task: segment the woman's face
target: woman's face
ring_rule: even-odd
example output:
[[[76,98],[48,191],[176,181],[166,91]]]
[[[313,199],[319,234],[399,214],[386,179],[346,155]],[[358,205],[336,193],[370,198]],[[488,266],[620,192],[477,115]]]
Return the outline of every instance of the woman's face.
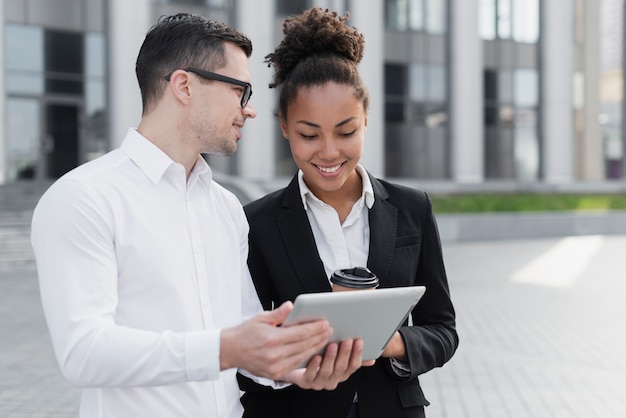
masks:
[[[320,86],[313,86],[300,89],[294,102],[288,106],[287,119],[281,118],[281,127],[283,134],[290,144],[292,156],[298,168],[303,171],[305,183],[317,197],[323,200],[337,192],[341,192],[346,184],[353,185],[361,182],[355,168],[362,154],[367,117],[362,102],[355,97],[352,88],[346,85],[331,82]]]

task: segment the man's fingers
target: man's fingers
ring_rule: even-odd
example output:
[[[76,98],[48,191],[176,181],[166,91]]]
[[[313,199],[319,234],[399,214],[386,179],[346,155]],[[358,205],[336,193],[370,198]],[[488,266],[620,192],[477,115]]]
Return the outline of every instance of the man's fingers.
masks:
[[[281,364],[286,372],[299,366],[304,362],[319,352],[326,346],[328,338],[332,333],[332,329],[326,320],[313,322],[285,327],[278,327],[273,329],[278,335],[275,341],[280,341],[280,347],[277,347],[281,359]]]

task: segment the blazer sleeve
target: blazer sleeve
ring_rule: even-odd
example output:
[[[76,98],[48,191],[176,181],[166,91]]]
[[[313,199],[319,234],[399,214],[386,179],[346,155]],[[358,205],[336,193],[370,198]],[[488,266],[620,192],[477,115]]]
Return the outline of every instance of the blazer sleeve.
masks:
[[[440,367],[453,357],[459,342],[455,321],[455,311],[452,303],[444,264],[442,248],[430,198],[426,193],[417,191],[417,202],[413,199],[404,200],[413,202],[413,207],[404,206],[404,214],[399,215],[398,235],[396,241],[395,257],[401,258],[401,251],[410,252],[409,257],[413,260],[410,265],[417,259],[417,265],[409,279],[412,284],[426,286],[426,293],[411,313],[412,325],[402,326],[399,331],[405,343],[410,370],[409,380],[436,367]],[[416,238],[407,240],[402,234],[413,231],[415,227],[417,234],[408,235]],[[389,372],[399,378],[389,364]]]

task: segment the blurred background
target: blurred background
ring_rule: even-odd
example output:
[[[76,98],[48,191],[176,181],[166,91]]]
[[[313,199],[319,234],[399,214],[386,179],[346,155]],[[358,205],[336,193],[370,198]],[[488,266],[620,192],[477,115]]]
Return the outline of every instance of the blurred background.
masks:
[[[257,118],[247,123],[239,151],[232,158],[208,157],[214,171],[271,189],[292,175],[295,169],[275,118],[276,92],[267,88],[272,72],[262,60],[280,42],[284,17],[316,5],[352,15],[349,22],[365,34],[366,50],[360,69],[373,98],[363,163],[373,174],[402,182],[423,184],[432,191],[484,190],[545,190],[575,184],[620,191],[625,174],[623,115],[623,0],[100,0],[3,0],[0,12],[0,184],[51,181],[76,166],[119,146],[128,127],[137,125],[141,114],[141,102],[133,66],[147,29],[162,15],[183,11],[194,12],[235,25],[253,39],[254,49],[251,64]]]
[[[424,189],[433,196],[462,343],[450,364],[419,377],[431,403],[427,415],[432,418],[505,417],[626,417],[625,303],[626,181],[623,66],[624,58],[624,0],[0,0],[0,336],[0,388],[0,417],[77,417],[79,392],[62,379],[54,359],[39,300],[35,263],[29,239],[32,210],[42,192],[62,174],[119,146],[128,128],[139,124],[142,104],[133,66],[146,31],[162,16],[187,10],[235,25],[252,39],[255,48],[250,62],[258,118],[248,121],[236,155],[229,157],[207,156],[216,178],[245,203],[285,184],[296,170],[275,119],[276,92],[268,88],[272,73],[263,60],[281,41],[283,19],[315,5],[351,15],[350,23],[366,35],[366,50],[359,68],[372,96],[363,164],[372,174]]]

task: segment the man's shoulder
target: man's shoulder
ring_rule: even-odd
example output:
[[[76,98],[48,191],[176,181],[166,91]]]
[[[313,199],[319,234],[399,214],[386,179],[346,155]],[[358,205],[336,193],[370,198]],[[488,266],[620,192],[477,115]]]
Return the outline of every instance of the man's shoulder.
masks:
[[[84,163],[66,173],[56,181],[59,182],[71,180],[92,181],[96,181],[99,179],[105,179],[109,178],[117,172],[119,172],[119,167],[128,160],[127,156],[118,148],[99,157]]]
[[[127,160],[121,151],[115,150],[88,162],[82,164],[66,173],[52,183],[42,196],[42,199],[81,199],[81,196],[94,195],[107,190],[107,183],[113,187],[118,187],[120,183],[120,179],[124,176],[120,167]]]
[[[213,193],[213,196],[219,199],[232,209],[242,210],[242,205],[237,195],[230,190],[226,187],[219,183],[218,181],[212,180],[210,187]]]
[[[256,200],[244,205],[245,212],[249,219],[252,219],[259,216],[268,215],[275,212],[277,210],[282,207],[285,197],[287,188],[283,188],[270,193]]]

